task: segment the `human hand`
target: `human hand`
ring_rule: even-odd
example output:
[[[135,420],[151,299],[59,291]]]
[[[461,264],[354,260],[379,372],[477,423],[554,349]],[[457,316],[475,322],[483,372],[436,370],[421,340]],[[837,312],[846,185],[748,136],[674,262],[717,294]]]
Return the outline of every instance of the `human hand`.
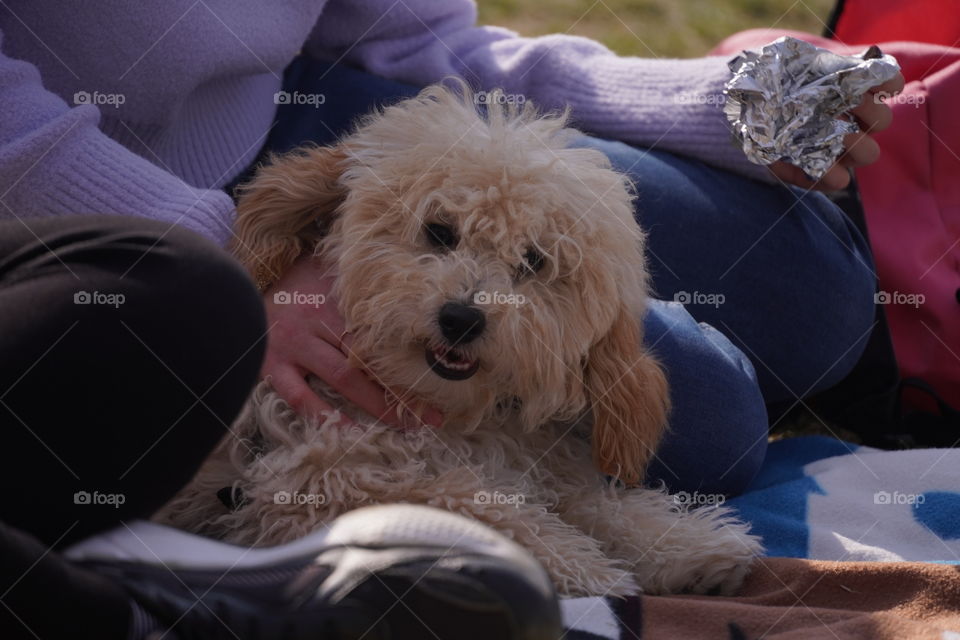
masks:
[[[442,416],[437,410],[428,407],[418,419],[408,407],[399,408],[395,401],[387,402],[387,392],[363,371],[352,366],[346,357],[350,352],[350,335],[345,333],[345,324],[332,293],[335,276],[333,268],[312,257],[302,257],[278,280],[263,295],[268,321],[268,343],[260,377],[269,377],[276,392],[300,414],[316,415],[333,409],[308,386],[305,376],[312,374],[324,381],[349,401],[367,413],[388,424],[403,428],[423,423],[435,427],[441,426]]]
[[[880,154],[880,147],[871,135],[886,128],[891,124],[893,116],[892,111],[884,100],[898,93],[903,89],[905,82],[903,75],[898,73],[896,77],[869,90],[863,97],[859,105],[852,110],[852,114],[861,128],[860,132],[849,134],[844,138],[844,152],[822,178],[816,181],[809,179],[801,169],[793,165],[779,161],[768,166],[771,172],[783,182],[809,189],[821,191],[834,191],[846,188],[851,180],[850,169],[871,164],[877,160]]]

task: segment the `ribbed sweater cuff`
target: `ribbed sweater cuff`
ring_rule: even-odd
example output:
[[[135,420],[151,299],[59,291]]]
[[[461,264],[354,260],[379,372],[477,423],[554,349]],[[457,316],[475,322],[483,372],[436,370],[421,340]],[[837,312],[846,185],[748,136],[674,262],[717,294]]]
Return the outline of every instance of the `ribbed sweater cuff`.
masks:
[[[204,236],[223,247],[232,235],[234,208],[231,198],[222,191],[195,188],[126,149],[97,131],[91,131],[91,135],[81,135],[67,143],[72,148],[58,150],[59,162],[46,177],[55,179],[58,183],[35,190],[38,206],[30,208],[44,215],[106,214],[139,216],[186,227]]]

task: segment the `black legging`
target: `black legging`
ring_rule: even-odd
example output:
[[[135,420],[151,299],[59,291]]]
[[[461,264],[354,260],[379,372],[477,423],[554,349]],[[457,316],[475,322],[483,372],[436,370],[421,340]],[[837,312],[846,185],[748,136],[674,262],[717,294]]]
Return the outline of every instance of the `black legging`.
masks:
[[[29,636],[24,624],[44,639],[85,628],[77,622],[95,611],[101,638],[124,637],[127,616],[118,589],[71,566],[49,548],[58,549],[127,520],[149,516],[189,480],[238,412],[257,375],[266,343],[265,311],[250,279],[225,252],[187,230],[138,218],[85,216],[70,218],[0,221],[0,432],[4,441],[0,476],[4,490],[0,520],[0,637]]]

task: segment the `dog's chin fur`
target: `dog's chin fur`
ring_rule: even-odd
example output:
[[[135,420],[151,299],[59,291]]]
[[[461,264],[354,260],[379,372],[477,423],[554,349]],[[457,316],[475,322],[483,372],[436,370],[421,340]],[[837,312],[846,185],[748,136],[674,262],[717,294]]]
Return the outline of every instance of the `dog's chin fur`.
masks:
[[[526,545],[548,569],[561,593],[579,595],[736,588],[760,545],[723,509],[684,511],[659,490],[623,488],[638,483],[664,429],[669,404],[665,378],[657,361],[642,349],[641,318],[648,295],[642,233],[634,221],[630,186],[599,151],[569,146],[576,132],[565,127],[565,115],[540,116],[529,103],[520,108],[493,98],[480,110],[465,87],[436,87],[364,119],[354,133],[334,147],[304,149],[276,159],[244,187],[238,209],[236,255],[258,279],[276,279],[305,251],[337,267],[336,298],[352,337],[350,358],[409,406],[433,405],[445,414],[444,428],[401,431],[376,422],[315,381],[315,389],[353,419],[352,426],[336,426],[336,415],[314,423],[300,418],[263,382],[240,418],[196,478],[158,517],[177,526],[243,544],[270,545],[296,539],[348,510],[372,503],[415,502],[444,508],[481,520]],[[436,314],[450,302],[472,305],[485,313],[485,328],[475,340],[454,347],[478,368],[467,380],[450,380],[432,371],[425,357],[427,347],[446,344]],[[425,230],[432,223],[451,228],[457,242],[438,248]],[[216,493],[227,486],[241,488],[245,503],[232,511],[221,504]],[[277,495],[306,496],[310,504],[277,501]],[[600,471],[619,477],[623,483],[608,484]],[[541,268],[527,269],[532,251]]]

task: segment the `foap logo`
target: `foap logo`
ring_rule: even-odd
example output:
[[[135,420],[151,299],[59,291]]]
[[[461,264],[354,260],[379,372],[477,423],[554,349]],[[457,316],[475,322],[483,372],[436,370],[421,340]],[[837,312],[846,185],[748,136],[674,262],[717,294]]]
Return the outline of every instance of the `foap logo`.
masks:
[[[274,94],[274,104],[281,105],[308,105],[317,108],[326,102],[325,94],[319,93],[304,93],[297,91],[289,92],[281,90]]]
[[[524,94],[509,94],[496,91],[494,92],[479,92],[474,95],[474,100],[477,105],[498,104],[503,105],[510,104],[523,105],[526,101]]]
[[[81,290],[74,293],[73,300],[76,305],[99,305],[112,306],[116,308],[125,303],[125,295],[121,293],[108,293],[96,291],[90,292]]]
[[[526,297],[521,294],[513,294],[515,293],[506,294],[496,291],[491,292],[485,291],[479,291],[474,294],[473,300],[474,304],[482,306],[489,305],[510,305],[516,307],[526,304]]]
[[[75,105],[111,106],[116,109],[125,103],[126,99],[124,94],[116,93],[102,93],[98,91],[91,92],[83,91],[77,91],[72,98]]]
[[[703,305],[712,306],[718,308],[725,303],[725,295],[721,293],[706,293],[697,291],[691,292],[683,291],[675,292],[674,301],[684,305]]]
[[[891,492],[885,491],[879,491],[874,494],[874,504],[879,505],[917,505],[925,503],[925,495],[921,494],[914,494],[902,493],[898,491]]]
[[[724,105],[726,101],[726,96],[721,93],[707,93],[687,92],[678,94],[674,97],[674,101],[679,104],[710,105]]]
[[[520,505],[525,504],[525,495],[521,493],[505,493],[498,491],[491,492],[483,491],[477,491],[474,496],[474,502],[478,505],[502,505],[513,506],[518,509]]]
[[[126,502],[125,494],[119,493],[102,493],[98,491],[89,492],[87,491],[79,491],[74,493],[73,500],[74,504],[79,505],[103,505],[112,506],[117,509]]]
[[[920,94],[893,94],[883,91],[879,91],[873,94],[873,99],[876,104],[899,105],[906,105],[918,108],[926,102],[926,95]]]
[[[274,293],[273,299],[274,304],[283,305],[287,305],[291,304],[318,307],[326,303],[326,297],[324,294],[314,293],[302,293],[298,291],[279,291]]]
[[[897,291],[892,292],[880,291],[874,294],[874,303],[882,305],[891,305],[889,304],[914,306],[916,308],[925,303],[925,295],[920,293],[904,293]]]
[[[283,505],[289,505],[310,506],[317,507],[326,503],[326,496],[323,494],[318,494],[302,493],[298,491],[291,492],[285,491],[279,491],[274,494],[273,498],[274,504]]]
[[[698,491],[690,492],[680,491],[672,495],[676,505],[696,507],[710,505],[722,505],[726,500],[725,494],[709,493],[702,493]]]

